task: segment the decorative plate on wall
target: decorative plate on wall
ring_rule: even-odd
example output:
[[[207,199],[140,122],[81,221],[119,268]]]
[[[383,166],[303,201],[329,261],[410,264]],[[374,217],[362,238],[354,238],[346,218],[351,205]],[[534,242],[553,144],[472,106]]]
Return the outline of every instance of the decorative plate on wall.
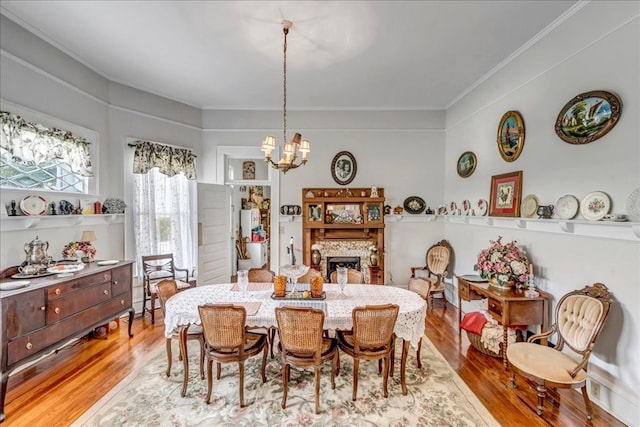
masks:
[[[521,206],[521,216],[524,217],[531,218],[535,216],[539,203],[537,197],[534,195],[527,195],[523,200]]]
[[[499,151],[503,159],[508,162],[514,162],[520,155],[524,146],[525,134],[525,129],[523,119],[519,112],[515,111],[507,111],[501,118],[497,132],[497,143]]]
[[[457,172],[460,177],[466,178],[472,175],[475,170],[477,163],[477,159],[475,154],[470,151],[465,151],[459,158],[457,162]]]
[[[482,216],[486,215],[488,208],[488,203],[487,201],[483,199],[479,199],[476,203],[476,207],[474,208],[474,212],[475,216]]]
[[[426,207],[426,202],[421,198],[416,196],[412,196],[405,199],[404,204],[404,208],[408,213],[413,214],[420,214],[424,211]]]
[[[43,197],[35,195],[31,195],[23,198],[20,203],[20,207],[25,215],[42,215],[46,214],[47,209],[47,205],[46,201]]]
[[[571,144],[587,144],[600,138],[609,132],[616,124],[620,116],[622,108],[622,103],[616,95],[610,92],[600,90],[582,93],[570,100],[561,110],[556,120],[555,129],[557,135],[564,141]]]

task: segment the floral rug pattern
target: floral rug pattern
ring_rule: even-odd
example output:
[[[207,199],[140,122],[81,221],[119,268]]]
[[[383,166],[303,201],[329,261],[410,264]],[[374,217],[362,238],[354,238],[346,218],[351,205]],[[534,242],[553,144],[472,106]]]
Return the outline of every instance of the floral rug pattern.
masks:
[[[281,408],[282,393],[281,364],[279,358],[268,359],[266,383],[262,385],[259,372],[261,357],[255,357],[245,362],[245,408],[239,408],[238,364],[224,364],[220,381],[214,378],[211,404],[206,404],[207,381],[200,379],[197,359],[200,352],[196,342],[190,342],[190,364],[189,381],[186,398],[180,398],[182,382],[182,362],[174,360],[170,378],[165,377],[166,357],[164,346],[154,351],[140,369],[134,371],[75,422],[74,426],[354,426],[495,426],[499,425],[426,338],[424,336],[421,356],[423,369],[418,369],[415,362],[415,349],[411,348],[407,364],[407,396],[402,396],[399,367],[400,344],[396,351],[396,369],[388,384],[389,396],[386,400],[382,395],[382,379],[378,372],[378,363],[364,361],[360,363],[357,401],[351,401],[353,370],[352,359],[344,353],[340,354],[341,369],[333,391],[330,386],[330,363],[322,369],[320,400],[322,413],[315,415],[313,370],[304,371],[292,368],[286,409]]]

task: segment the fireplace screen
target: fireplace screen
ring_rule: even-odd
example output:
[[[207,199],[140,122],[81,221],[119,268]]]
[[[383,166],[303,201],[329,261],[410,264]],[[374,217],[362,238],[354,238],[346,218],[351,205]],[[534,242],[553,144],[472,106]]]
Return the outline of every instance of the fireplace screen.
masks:
[[[355,270],[360,270],[360,257],[327,257],[327,278],[331,278],[331,273],[336,270],[336,269],[340,264],[348,268],[357,269]]]

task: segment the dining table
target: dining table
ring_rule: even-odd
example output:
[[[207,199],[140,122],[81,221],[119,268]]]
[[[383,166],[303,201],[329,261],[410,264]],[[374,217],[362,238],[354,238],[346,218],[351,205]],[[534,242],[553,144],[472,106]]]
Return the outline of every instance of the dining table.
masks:
[[[179,333],[179,342],[184,368],[184,375],[181,397],[186,395],[189,368],[187,348],[187,333],[190,325],[201,325],[198,306],[208,304],[230,304],[244,306],[247,312],[245,327],[252,328],[277,328],[275,308],[285,306],[308,306],[323,310],[325,315],[324,329],[329,331],[342,330],[349,330],[353,328],[352,312],[354,308],[369,305],[398,304],[399,312],[394,328],[396,338],[402,339],[401,371],[401,381],[403,394],[407,394],[405,378],[405,371],[409,346],[418,347],[425,330],[426,301],[417,294],[404,288],[387,285],[357,284],[348,284],[342,292],[338,284],[324,283],[322,298],[302,298],[301,293],[308,289],[309,284],[298,283],[296,298],[292,298],[289,292],[285,298],[273,298],[273,283],[250,282],[245,290],[241,290],[237,283],[201,285],[181,291],[167,300],[165,306],[165,337],[170,338],[175,332]]]

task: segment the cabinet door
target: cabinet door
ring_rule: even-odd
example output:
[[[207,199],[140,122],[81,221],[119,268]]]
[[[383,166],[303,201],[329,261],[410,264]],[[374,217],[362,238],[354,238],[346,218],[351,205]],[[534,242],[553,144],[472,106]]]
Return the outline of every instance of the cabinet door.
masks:
[[[45,289],[41,289],[23,293],[2,299],[2,320],[7,323],[3,327],[6,331],[8,341],[42,327],[45,325]]]

